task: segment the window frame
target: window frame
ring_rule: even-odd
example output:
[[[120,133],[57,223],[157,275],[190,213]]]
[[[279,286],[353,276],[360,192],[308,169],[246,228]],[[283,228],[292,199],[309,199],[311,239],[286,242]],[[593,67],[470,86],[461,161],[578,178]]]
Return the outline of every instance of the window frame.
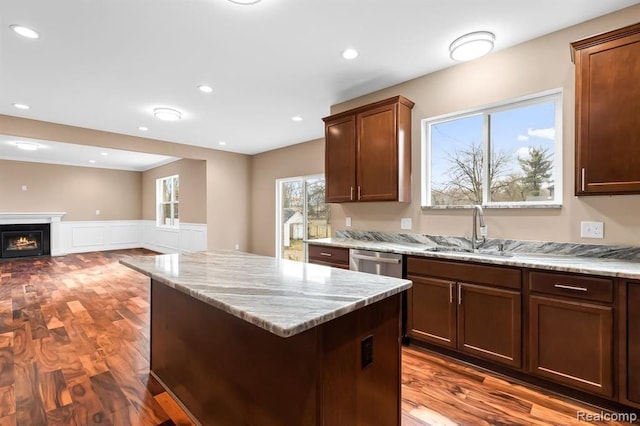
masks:
[[[471,205],[431,205],[431,175],[430,170],[431,136],[431,125],[478,115],[483,115],[482,145],[483,165],[482,206],[488,208],[561,208],[563,201],[563,113],[563,92],[561,88],[550,90],[465,110],[421,119],[421,209],[462,209],[471,207]],[[503,201],[495,202],[490,200],[490,189],[488,184],[485,180],[489,177],[490,135],[490,122],[489,118],[491,114],[542,103],[554,101],[555,119],[555,134],[553,160],[554,199],[547,201]]]
[[[167,202],[163,202],[163,189],[165,181],[177,179],[179,183],[179,174],[177,174],[156,179],[156,226],[161,228],[176,229],[180,227],[179,217],[175,218],[175,206],[179,204],[179,200],[176,200],[175,188],[172,184],[171,191],[171,201]],[[171,218],[171,224],[168,225],[163,222],[163,208],[166,204],[170,205]]]

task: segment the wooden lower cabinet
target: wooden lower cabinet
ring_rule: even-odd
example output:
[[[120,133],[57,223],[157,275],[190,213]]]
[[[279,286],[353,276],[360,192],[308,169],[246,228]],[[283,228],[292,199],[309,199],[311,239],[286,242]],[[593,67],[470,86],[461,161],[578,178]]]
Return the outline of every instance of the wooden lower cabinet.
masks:
[[[463,352],[509,366],[519,368],[521,367],[521,336],[522,332],[521,321],[521,292],[498,288],[458,283],[458,310],[457,327],[458,349]]]
[[[514,270],[488,266],[472,265],[453,262],[408,258],[407,278],[413,281],[413,287],[408,291],[407,322],[408,336],[413,339],[441,346],[511,367],[522,368],[522,357],[521,297],[519,274],[516,274],[516,279],[509,279]],[[467,279],[473,276],[481,283],[498,282],[509,282],[513,289],[487,285],[462,282],[462,277]],[[428,276],[429,272],[434,273],[439,271],[445,278]],[[474,268],[471,274],[469,268]]]
[[[627,399],[640,404],[640,284],[629,283],[627,289],[627,385]]]
[[[529,298],[529,373],[578,389],[610,398],[613,394],[613,307],[558,298],[532,295]]]
[[[408,292],[408,311],[407,326],[409,337],[454,349],[457,347],[456,332],[457,313],[454,295],[456,283],[446,280],[414,276],[407,276],[414,284]]]

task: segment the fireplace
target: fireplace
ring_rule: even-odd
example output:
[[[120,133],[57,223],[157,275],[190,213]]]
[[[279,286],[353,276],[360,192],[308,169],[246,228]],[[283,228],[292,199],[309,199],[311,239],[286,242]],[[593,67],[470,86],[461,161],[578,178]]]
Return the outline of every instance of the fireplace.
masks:
[[[14,225],[0,225],[0,258],[6,258],[27,257],[50,255],[50,224],[18,224]]]

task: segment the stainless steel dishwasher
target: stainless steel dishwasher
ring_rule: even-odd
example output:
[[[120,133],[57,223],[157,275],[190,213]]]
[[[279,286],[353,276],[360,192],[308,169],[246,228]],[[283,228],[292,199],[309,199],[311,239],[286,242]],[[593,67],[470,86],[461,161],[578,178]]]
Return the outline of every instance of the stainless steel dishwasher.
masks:
[[[404,269],[403,255],[399,254],[364,250],[354,249],[350,249],[349,264],[349,269],[362,272],[398,278],[402,278],[405,273]],[[402,342],[408,345],[409,341],[406,334],[407,306],[407,299],[406,290],[401,294],[402,312]]]

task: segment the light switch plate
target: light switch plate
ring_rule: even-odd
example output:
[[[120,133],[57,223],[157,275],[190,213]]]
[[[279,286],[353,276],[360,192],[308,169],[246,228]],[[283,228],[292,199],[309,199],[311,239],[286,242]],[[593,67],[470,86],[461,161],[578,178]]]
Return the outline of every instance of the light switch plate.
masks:
[[[401,218],[400,227],[403,230],[411,230],[412,228],[412,219],[410,218]]]
[[[604,222],[586,221],[581,221],[581,238],[595,238],[602,239],[604,236]]]
[[[351,217],[346,217],[345,224],[346,227],[350,227],[352,226],[352,222]]]

